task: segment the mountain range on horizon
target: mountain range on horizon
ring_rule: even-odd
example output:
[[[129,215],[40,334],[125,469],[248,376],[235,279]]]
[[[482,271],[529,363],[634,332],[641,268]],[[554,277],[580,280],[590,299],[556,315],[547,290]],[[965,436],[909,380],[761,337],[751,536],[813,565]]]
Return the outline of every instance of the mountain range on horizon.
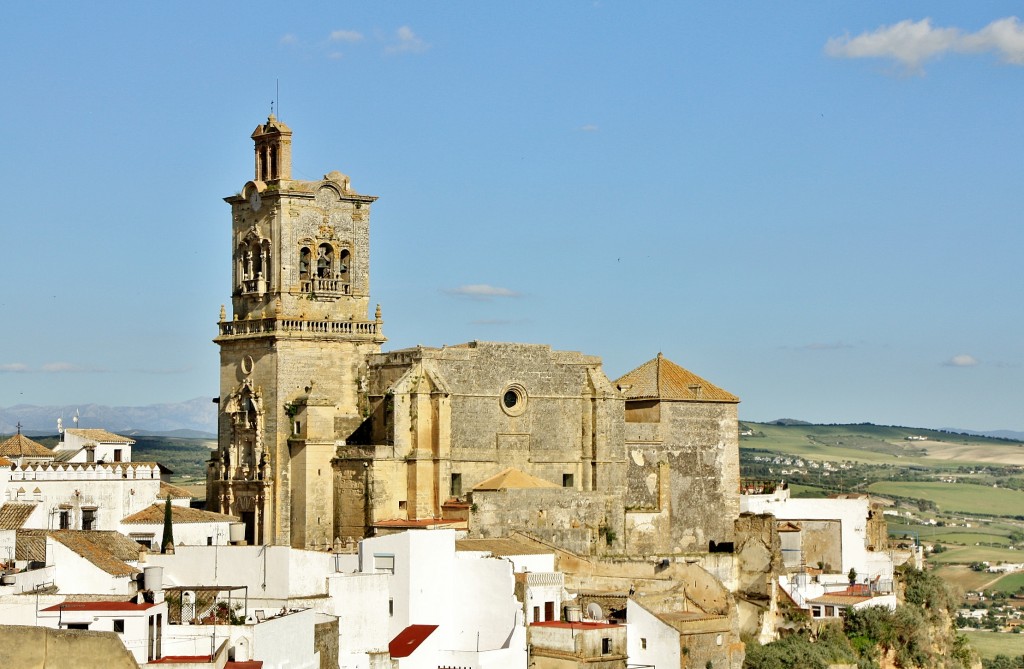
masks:
[[[14,434],[20,422],[22,432],[29,435],[52,435],[57,433],[57,419],[62,417],[64,427],[74,427],[73,416],[79,414],[79,428],[102,428],[129,436],[136,435],[165,436],[187,438],[216,438],[217,426],[217,407],[209,397],[199,397],[177,403],[165,403],[140,406],[110,406],[94,404],[51,406],[19,405],[0,408],[0,435]],[[948,432],[1024,441],[1024,431],[1001,429],[982,431],[945,427],[937,430]],[[767,422],[795,425],[814,425],[809,422],[787,418]],[[757,423],[762,421],[746,421],[741,419],[740,423]]]
[[[165,403],[142,406],[111,406],[92,404],[51,406],[17,405],[10,407],[0,407],[0,434],[13,434],[20,422],[22,432],[29,435],[52,435],[57,433],[57,419],[62,417],[64,428],[74,427],[73,416],[79,415],[78,428],[101,428],[128,436],[147,434],[157,436],[175,436],[187,438],[215,438],[217,430],[217,408],[210,397],[198,397],[178,403]]]

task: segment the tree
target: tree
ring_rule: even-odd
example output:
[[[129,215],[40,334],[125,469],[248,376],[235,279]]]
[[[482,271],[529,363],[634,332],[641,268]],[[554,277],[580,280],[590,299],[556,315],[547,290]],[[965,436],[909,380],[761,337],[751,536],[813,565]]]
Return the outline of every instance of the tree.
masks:
[[[852,587],[856,583],[857,573],[855,569],[852,566],[849,571],[848,576],[849,583]]]
[[[173,553],[174,538],[173,540],[172,514],[171,501],[169,494],[166,499],[164,517],[163,535],[161,543],[161,553],[165,553],[169,545]]]

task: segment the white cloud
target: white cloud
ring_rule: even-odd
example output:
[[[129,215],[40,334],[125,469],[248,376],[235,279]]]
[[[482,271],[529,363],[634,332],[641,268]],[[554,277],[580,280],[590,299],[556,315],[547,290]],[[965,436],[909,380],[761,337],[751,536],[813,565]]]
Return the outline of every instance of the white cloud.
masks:
[[[279,43],[283,45],[290,45],[295,44],[299,41],[296,35],[292,33],[286,33],[279,39]]]
[[[52,373],[74,373],[95,372],[104,371],[103,369],[88,367],[67,362],[52,362],[44,364],[41,368],[43,372]]]
[[[0,373],[24,373],[29,371],[29,367],[22,363],[7,363],[5,364],[0,364]]]
[[[826,53],[833,57],[858,58],[889,58],[897,60],[911,70],[918,70],[922,62],[952,49],[959,38],[961,32],[955,28],[933,28],[929,18],[916,22],[906,20],[890,26],[883,26],[870,33],[866,32],[853,38],[848,35],[829,39],[825,47]]]
[[[396,36],[397,42],[385,48],[387,53],[420,53],[428,49],[429,45],[414,33],[410,27],[406,26],[401,26],[396,32]]]
[[[1008,17],[994,21],[978,32],[963,37],[960,46],[961,50],[967,52],[983,52],[990,51],[998,53],[1005,62],[1017,65],[1024,65],[1024,28],[1017,17]]]
[[[852,348],[852,345],[840,341],[838,342],[814,342],[804,345],[802,348],[806,350],[834,350]]]
[[[329,37],[330,41],[338,42],[353,43],[361,42],[364,38],[363,34],[357,31],[349,30],[336,30],[331,32]]]
[[[595,132],[599,130],[599,127],[595,124],[586,124],[582,126],[581,125],[580,130],[586,132]]]
[[[934,27],[928,17],[919,21],[906,20],[852,37],[848,35],[830,38],[825,45],[825,52],[830,56],[838,58],[884,58],[897,61],[912,72],[922,72],[921,66],[926,61],[948,53],[981,53],[990,52],[998,54],[1004,62],[1017,65],[1024,65],[1024,29],[1017,17],[1006,17],[992,22],[977,32],[967,33],[956,27]]]
[[[519,293],[509,289],[485,284],[470,284],[451,289],[444,290],[447,294],[479,300],[489,300],[496,297],[518,297]]]
[[[968,354],[960,354],[954,356],[942,364],[946,366],[961,367],[968,367],[980,364],[978,360],[973,356]]]

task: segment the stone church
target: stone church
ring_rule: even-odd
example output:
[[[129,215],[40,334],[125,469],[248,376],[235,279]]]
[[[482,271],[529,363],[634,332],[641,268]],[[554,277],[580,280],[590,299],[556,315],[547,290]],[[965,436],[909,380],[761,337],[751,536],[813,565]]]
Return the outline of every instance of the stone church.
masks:
[[[217,342],[220,352],[219,438],[208,469],[207,502],[209,509],[243,518],[248,542],[321,548],[375,534],[414,528],[455,527],[482,538],[521,531],[583,555],[666,555],[731,549],[739,510],[738,398],[659,355],[614,381],[606,377],[599,357],[532,344],[476,342],[437,348],[420,347],[386,352],[380,305],[370,317],[370,209],[376,198],[354,191],[347,176],[335,171],[314,182],[291,179],[291,130],[273,116],[254,130],[255,174],[236,195],[225,198],[231,207],[232,313],[222,307]]]

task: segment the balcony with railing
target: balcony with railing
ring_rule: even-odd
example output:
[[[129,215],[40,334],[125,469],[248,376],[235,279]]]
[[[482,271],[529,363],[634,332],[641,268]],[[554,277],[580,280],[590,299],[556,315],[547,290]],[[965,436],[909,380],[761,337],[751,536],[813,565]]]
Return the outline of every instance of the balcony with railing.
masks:
[[[325,278],[315,277],[310,279],[304,279],[300,281],[300,290],[303,294],[307,294],[325,298],[335,298],[351,295],[351,284],[345,280],[340,278]]]
[[[350,339],[383,340],[382,324],[379,320],[371,321],[345,321],[317,320],[297,318],[264,318],[244,320],[224,321],[219,322],[219,337],[247,337],[279,334],[283,335],[314,338],[331,337]]]

